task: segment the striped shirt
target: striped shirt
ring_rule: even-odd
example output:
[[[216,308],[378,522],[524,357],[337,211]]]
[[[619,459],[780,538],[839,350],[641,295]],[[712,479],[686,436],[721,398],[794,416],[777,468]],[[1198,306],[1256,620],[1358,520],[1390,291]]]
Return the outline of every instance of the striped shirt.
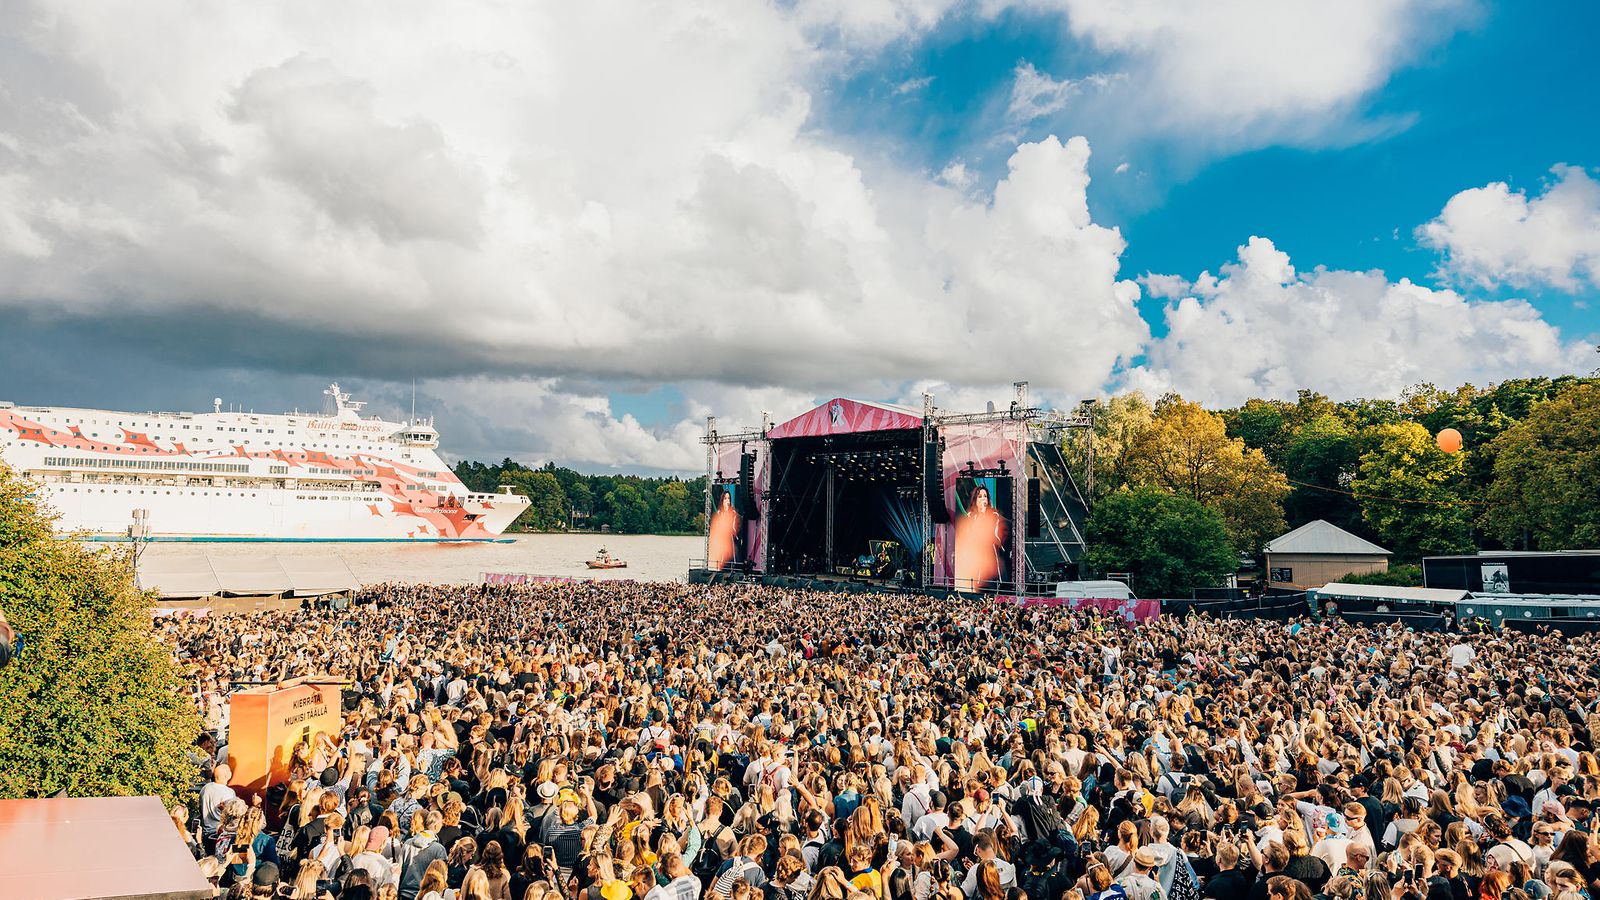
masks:
[[[644,900],[699,900],[701,892],[701,885],[699,879],[692,875],[682,875],[665,885],[659,885],[651,889],[646,895]]]

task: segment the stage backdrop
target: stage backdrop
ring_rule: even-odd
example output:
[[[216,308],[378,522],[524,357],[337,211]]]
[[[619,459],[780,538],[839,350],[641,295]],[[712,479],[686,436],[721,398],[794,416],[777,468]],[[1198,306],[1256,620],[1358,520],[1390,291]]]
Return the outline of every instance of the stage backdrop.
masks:
[[[1026,492],[1015,489],[1025,472],[1026,430],[1022,422],[1001,421],[972,424],[940,425],[938,431],[944,442],[942,474],[950,523],[934,527],[933,585],[954,587],[960,590],[993,589],[1025,578],[1025,564],[1022,557],[1022,538],[1025,533]],[[1003,460],[1010,475],[969,476],[968,469],[997,470]]]

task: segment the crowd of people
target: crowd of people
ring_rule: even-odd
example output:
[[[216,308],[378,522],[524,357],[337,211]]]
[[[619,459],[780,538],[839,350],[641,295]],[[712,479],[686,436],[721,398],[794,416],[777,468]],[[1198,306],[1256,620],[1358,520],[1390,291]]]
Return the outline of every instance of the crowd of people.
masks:
[[[200,784],[194,806],[172,810],[202,869],[225,896],[421,900],[1015,900],[1587,900],[1600,885],[1600,845],[1591,835],[1600,787],[1600,659],[1594,639],[1514,632],[1464,635],[1356,625],[1330,618],[1290,622],[1163,617],[1134,626],[1097,614],[910,595],[821,593],[769,587],[593,582],[535,585],[371,586],[350,607],[158,622],[193,681],[209,730],[195,742]],[[312,674],[345,683],[342,728],[296,746],[289,781],[255,797],[236,796],[226,762],[227,695],[232,686]]]

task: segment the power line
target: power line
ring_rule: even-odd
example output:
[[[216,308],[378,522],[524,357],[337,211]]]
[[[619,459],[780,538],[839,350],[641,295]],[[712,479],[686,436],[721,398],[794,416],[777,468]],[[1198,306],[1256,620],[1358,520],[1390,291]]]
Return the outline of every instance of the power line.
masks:
[[[1303,487],[1347,496],[1359,499],[1396,503],[1405,503],[1434,506],[1488,506],[1488,502],[1467,500],[1432,500],[1396,498],[1357,493],[1299,481],[1291,478],[1285,478],[1290,483]]]

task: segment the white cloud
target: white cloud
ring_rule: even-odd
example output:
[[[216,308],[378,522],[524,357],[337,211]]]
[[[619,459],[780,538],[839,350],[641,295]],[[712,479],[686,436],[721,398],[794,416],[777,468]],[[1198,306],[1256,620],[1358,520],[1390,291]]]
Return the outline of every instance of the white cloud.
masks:
[[[1392,283],[1379,271],[1358,272],[1321,269],[1300,273],[1269,239],[1254,237],[1239,249],[1238,262],[1223,266],[1219,277],[1203,273],[1192,286],[1193,294],[1166,307],[1167,335],[1151,344],[1145,364],[1127,374],[1126,385],[1152,391],[1174,390],[1204,402],[1232,404],[1251,396],[1289,398],[1307,386],[1335,397],[1396,396],[1405,387],[1425,380],[1448,385],[1546,373],[1553,374],[1586,370],[1592,351],[1587,343],[1567,341],[1526,301],[1472,301],[1452,290],[1434,290],[1404,279]]]
[[[959,0],[795,0],[793,7],[795,19],[809,31],[835,34],[847,43],[868,46],[885,44],[908,35],[926,32],[932,29],[948,14],[960,5]]]
[[[1553,168],[1554,180],[1541,195],[1532,198],[1500,181],[1459,192],[1448,201],[1438,217],[1417,229],[1418,240],[1445,253],[1442,273],[1464,282],[1490,286],[1505,284],[1520,286],[1545,284],[1569,291],[1580,290],[1583,282],[1600,287],[1600,184],[1579,167],[1560,165]]]
[[[976,175],[961,161],[954,161],[947,165],[938,175],[938,181],[964,192],[976,185]]]
[[[1177,300],[1191,290],[1192,286],[1189,281],[1179,276],[1152,273],[1148,273],[1137,279],[1151,297],[1162,299]]]
[[[691,417],[652,427],[642,424],[634,415],[615,413],[605,393],[562,385],[554,379],[494,379],[467,377],[426,382],[420,387],[429,402],[424,409],[436,406],[446,411],[439,422],[445,446],[458,456],[496,461],[506,456],[531,465],[551,461],[588,471],[607,468],[654,469],[691,472],[704,468],[704,454],[697,441],[703,434],[703,419],[698,427]]]
[[[3,23],[16,45],[4,64],[8,94],[0,122],[0,318],[110,346],[136,347],[195,372],[225,361],[268,378],[296,373],[459,384],[463,404],[495,391],[530,391],[529,408],[576,429],[565,457],[628,460],[678,433],[574,416],[596,393],[557,399],[567,381],[779,385],[801,394],[891,387],[934,373],[955,384],[1002,384],[1019,377],[1062,391],[1092,391],[1148,336],[1135,308],[1138,286],[1117,277],[1123,238],[1088,217],[1087,142],[1049,139],[1017,147],[1002,181],[983,184],[959,165],[942,177],[860,164],[810,118],[810,87],[829,57],[814,35],[829,28],[822,6],[790,9],[722,0],[697,5],[356,3],[315,11],[289,5],[206,7],[156,0],[133,9],[9,6]],[[942,3],[839,7],[838,31],[923,27]]]
[[[1342,143],[1403,124],[1403,120],[1362,124],[1354,117],[1360,103],[1402,66],[1470,18],[1472,0],[1352,0],[1338,4],[1308,0],[1225,0],[1200,4],[1191,0],[1007,0],[992,7],[1019,6],[1063,15],[1073,34],[1117,58],[1128,79],[1099,112],[1108,125],[1125,133],[1178,135],[1186,141],[1233,147],[1258,146],[1273,142]]]
[[[1078,88],[1078,83],[1071,80],[1055,80],[1045,73],[1039,71],[1030,63],[1025,61],[1018,64],[1014,71],[1012,90],[1007,112],[1009,118],[1018,122],[1026,122],[1052,114],[1064,108],[1069,98]]]
[[[923,77],[908,79],[898,84],[894,90],[894,95],[904,95],[919,92],[929,86],[934,80],[934,76],[925,76]]]
[[[1126,162],[1122,162],[1116,166],[1114,170],[1115,174],[1123,174],[1129,171],[1130,168],[1130,164]]]

